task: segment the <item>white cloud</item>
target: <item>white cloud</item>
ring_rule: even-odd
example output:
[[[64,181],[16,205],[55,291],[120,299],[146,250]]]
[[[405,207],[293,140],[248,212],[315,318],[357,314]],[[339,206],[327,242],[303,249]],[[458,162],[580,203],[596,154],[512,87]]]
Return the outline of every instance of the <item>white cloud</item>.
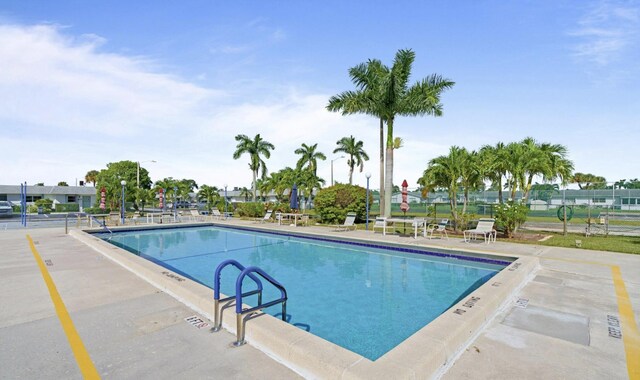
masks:
[[[256,102],[249,93],[238,101],[219,90],[208,89],[160,72],[155,62],[147,58],[127,56],[104,52],[109,42],[98,36],[71,37],[61,28],[49,25],[25,26],[0,24],[0,104],[0,131],[7,142],[3,157],[15,157],[4,165],[2,183],[17,183],[21,181],[55,183],[62,180],[72,183],[90,170],[104,168],[107,163],[123,160],[141,161],[154,159],[158,162],[144,164],[155,181],[164,177],[189,178],[212,185],[249,186],[251,177],[246,158],[232,160],[235,143],[234,136],[240,133],[252,136],[258,133],[277,147],[267,162],[270,171],[294,165],[297,160],[294,150],[303,143],[319,143],[318,149],[330,159],[319,164],[318,174],[330,182],[330,161],[337,139],[351,134],[362,140],[372,159],[365,168],[376,176],[378,161],[378,120],[364,116],[345,117],[324,110],[330,94],[299,93],[295,88],[274,88],[269,101]],[[334,178],[345,183],[348,177],[346,159],[334,162]],[[355,174],[355,182],[365,184],[364,174]]]
[[[569,32],[569,35],[575,37],[581,41],[573,47],[574,54],[577,58],[601,66],[606,66],[619,59],[621,55],[637,47],[640,28],[640,8],[636,7],[620,5],[614,2],[600,2],[581,18],[577,28]]]

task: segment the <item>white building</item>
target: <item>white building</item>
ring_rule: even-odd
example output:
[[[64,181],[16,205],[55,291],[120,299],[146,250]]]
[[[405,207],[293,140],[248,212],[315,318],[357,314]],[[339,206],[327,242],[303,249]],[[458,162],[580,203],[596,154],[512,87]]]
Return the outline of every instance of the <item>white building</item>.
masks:
[[[52,199],[55,208],[55,204],[78,204],[80,212],[85,208],[91,207],[95,204],[96,198],[96,190],[94,187],[74,186],[27,186],[27,204],[31,204],[40,199]],[[21,185],[0,185],[0,201],[8,201],[15,205],[21,204]]]

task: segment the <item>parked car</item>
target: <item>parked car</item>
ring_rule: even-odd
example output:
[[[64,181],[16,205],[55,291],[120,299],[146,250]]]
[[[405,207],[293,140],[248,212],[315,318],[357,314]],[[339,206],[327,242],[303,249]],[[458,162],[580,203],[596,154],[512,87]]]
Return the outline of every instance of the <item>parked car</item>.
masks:
[[[12,215],[13,211],[12,205],[10,202],[6,201],[0,201],[0,217],[9,217]]]
[[[186,201],[177,201],[176,204],[176,208],[189,208],[190,206],[190,202]]]

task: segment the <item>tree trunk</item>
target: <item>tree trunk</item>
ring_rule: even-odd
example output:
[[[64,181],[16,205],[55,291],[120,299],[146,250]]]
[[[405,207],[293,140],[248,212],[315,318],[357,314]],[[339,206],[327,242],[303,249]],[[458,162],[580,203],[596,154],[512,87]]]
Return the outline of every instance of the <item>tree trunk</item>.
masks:
[[[382,118],[380,118],[380,166],[379,173],[380,177],[379,196],[379,202],[380,216],[386,216],[385,211],[385,193],[384,189],[385,185],[385,177],[384,142],[384,122]]]
[[[526,203],[526,199],[527,200],[532,186],[533,176],[534,175],[530,175],[527,182],[526,187],[524,190],[523,199],[523,203]]]
[[[384,188],[385,192],[385,209],[384,216],[389,217],[392,215],[391,210],[392,206],[391,199],[393,191],[393,146],[387,146],[386,153],[386,162],[385,169],[386,167],[385,176],[385,184]]]
[[[498,180],[498,199],[500,204],[504,203],[503,202],[503,198],[502,181],[502,176],[500,176]]]
[[[352,181],[353,169],[354,169],[353,166],[354,165],[350,166],[349,177],[349,184],[352,185]]]
[[[258,172],[253,170],[253,175],[252,192],[252,201],[255,202],[256,202],[257,181],[257,179]]]

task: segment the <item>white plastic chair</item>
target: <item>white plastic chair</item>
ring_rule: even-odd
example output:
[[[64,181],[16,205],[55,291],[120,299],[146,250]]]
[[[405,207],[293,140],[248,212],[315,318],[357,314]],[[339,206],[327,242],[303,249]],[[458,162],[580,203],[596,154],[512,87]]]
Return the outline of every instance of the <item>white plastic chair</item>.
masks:
[[[493,240],[495,243],[497,234],[493,227],[496,220],[488,218],[484,219],[480,218],[478,224],[475,229],[472,229],[463,231],[464,242],[470,242],[472,236],[475,241],[478,235],[482,235],[485,239],[485,243],[489,244]]]
[[[434,233],[439,233],[442,239],[443,235],[446,239],[448,239],[448,235],[446,229],[449,220],[447,219],[443,219],[437,224],[428,224],[424,230],[424,237],[431,239],[434,237]]]

